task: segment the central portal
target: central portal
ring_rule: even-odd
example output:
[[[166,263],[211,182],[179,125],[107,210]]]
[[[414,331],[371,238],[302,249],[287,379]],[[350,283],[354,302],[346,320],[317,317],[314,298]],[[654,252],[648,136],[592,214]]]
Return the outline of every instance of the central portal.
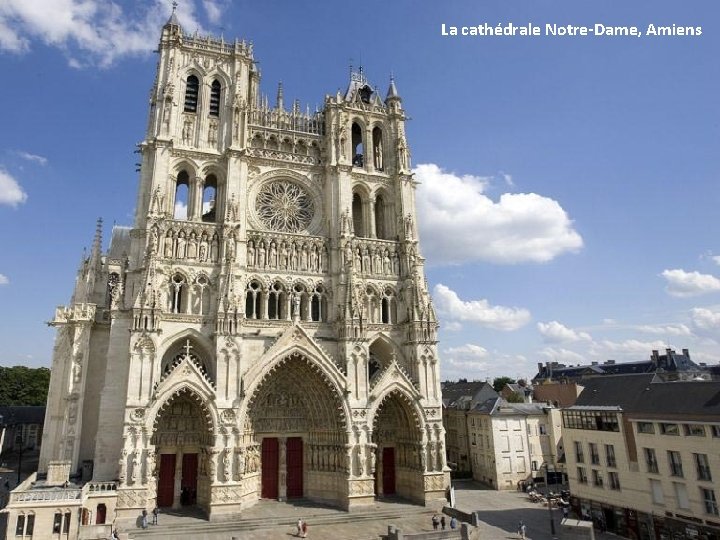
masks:
[[[261,452],[262,459],[261,482],[261,497],[269,499],[296,498],[302,498],[304,494],[303,489],[303,441],[301,437],[291,437],[282,440],[276,437],[266,437],[262,439]],[[285,451],[281,452],[281,447],[284,443]],[[285,482],[281,482],[281,476],[285,477]],[[284,462],[280,461],[283,454],[285,458]]]

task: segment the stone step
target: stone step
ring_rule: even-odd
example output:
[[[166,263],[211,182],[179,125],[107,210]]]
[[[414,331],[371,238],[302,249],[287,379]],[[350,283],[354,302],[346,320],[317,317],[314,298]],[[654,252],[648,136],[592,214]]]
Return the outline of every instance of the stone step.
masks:
[[[286,527],[293,529],[298,519],[297,515],[277,515],[270,517],[258,517],[239,519],[228,519],[221,521],[207,521],[197,518],[184,518],[172,516],[170,522],[167,516],[160,514],[161,525],[157,526],[150,525],[148,529],[136,528],[125,529],[132,539],[152,539],[191,538],[195,534],[228,533],[276,528],[277,527]],[[389,521],[414,515],[426,516],[429,523],[432,512],[423,507],[415,507],[406,506],[396,509],[381,509],[373,508],[365,510],[346,512],[340,511],[322,512],[309,508],[301,515],[312,527],[322,525],[341,525],[345,523],[356,523],[366,521]]]

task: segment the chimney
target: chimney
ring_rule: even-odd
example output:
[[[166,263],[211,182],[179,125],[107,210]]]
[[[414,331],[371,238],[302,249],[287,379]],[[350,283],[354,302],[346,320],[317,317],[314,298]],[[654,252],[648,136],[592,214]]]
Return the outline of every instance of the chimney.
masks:
[[[653,364],[653,365],[657,366],[659,362],[659,357],[658,350],[652,350],[651,360]]]
[[[683,349],[682,350],[682,354],[688,358],[689,360],[690,356],[689,353],[689,349],[685,348]]]
[[[598,364],[598,362],[596,361],[592,361],[591,364],[593,366],[597,366]]]

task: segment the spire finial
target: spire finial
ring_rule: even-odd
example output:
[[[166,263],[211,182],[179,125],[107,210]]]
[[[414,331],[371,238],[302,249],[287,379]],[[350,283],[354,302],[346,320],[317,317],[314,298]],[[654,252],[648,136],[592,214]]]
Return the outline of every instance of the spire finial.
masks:
[[[276,108],[279,109],[284,109],[284,97],[283,84],[281,80],[278,84],[277,96],[276,101]]]
[[[175,0],[173,0],[171,6],[172,4],[172,11],[174,14],[178,5],[178,2]]]

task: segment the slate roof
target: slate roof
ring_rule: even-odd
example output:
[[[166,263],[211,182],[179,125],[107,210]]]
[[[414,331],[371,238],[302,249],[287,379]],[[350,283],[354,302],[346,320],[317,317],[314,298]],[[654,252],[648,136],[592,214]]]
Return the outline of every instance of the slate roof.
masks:
[[[108,252],[108,258],[113,259],[121,259],[129,254],[130,250],[130,234],[131,228],[122,226],[113,226],[112,235],[110,245]]]
[[[45,406],[2,406],[0,409],[0,416],[2,416],[2,423],[6,425],[31,424],[37,424],[41,425],[44,423],[45,411]]]
[[[577,400],[576,406],[587,408],[618,406],[624,411],[633,415],[664,416],[696,416],[700,417],[713,416],[720,420],[720,381],[675,381],[665,382],[653,374],[641,374],[637,375],[614,375],[584,380],[584,388]]]
[[[478,402],[497,397],[498,395],[489,383],[482,381],[475,381],[471,382],[444,382],[441,389],[443,402],[444,407],[454,407],[470,401],[474,401]]]
[[[532,416],[543,415],[548,405],[540,403],[510,403],[500,397],[494,397],[486,400],[476,405],[472,411],[484,414],[489,414],[493,416],[516,416],[520,415],[527,416]]]

